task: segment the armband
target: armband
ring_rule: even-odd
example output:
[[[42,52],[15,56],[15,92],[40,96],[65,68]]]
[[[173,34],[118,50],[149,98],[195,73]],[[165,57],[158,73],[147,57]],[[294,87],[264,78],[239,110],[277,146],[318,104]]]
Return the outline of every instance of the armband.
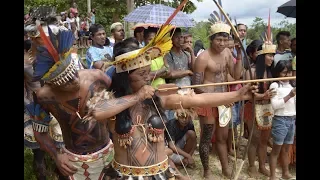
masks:
[[[40,133],[47,132],[49,131],[49,124],[47,123],[46,122],[33,120],[32,124],[33,130]]]

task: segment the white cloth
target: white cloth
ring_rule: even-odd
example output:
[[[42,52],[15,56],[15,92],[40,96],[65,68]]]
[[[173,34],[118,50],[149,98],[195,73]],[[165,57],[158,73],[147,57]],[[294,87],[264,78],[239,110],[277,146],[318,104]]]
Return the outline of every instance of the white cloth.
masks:
[[[88,179],[95,180],[103,180],[105,175],[103,171],[103,169],[109,165],[112,162],[114,154],[113,144],[111,140],[107,146],[100,150],[91,154],[83,155],[74,154],[63,147],[62,151],[70,156],[76,160],[76,161],[71,162],[74,167],[77,168],[77,172],[71,176],[68,177],[72,180],[84,180]]]
[[[276,93],[276,95],[272,98],[271,99],[271,104],[273,108],[274,112],[274,115],[281,116],[295,116],[296,114],[296,96],[295,96],[291,98],[285,103],[283,98],[289,94],[293,88],[290,84],[289,82],[278,82],[280,83],[275,82],[270,85],[270,89],[273,88],[275,89]]]

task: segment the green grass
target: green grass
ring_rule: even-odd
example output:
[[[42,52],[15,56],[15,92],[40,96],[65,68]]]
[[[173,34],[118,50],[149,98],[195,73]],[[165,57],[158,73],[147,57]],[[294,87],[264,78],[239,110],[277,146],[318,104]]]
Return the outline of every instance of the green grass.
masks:
[[[33,154],[32,150],[28,148],[24,148],[24,179],[29,180],[37,180],[36,176],[34,172],[33,165]],[[56,178],[56,176],[54,172],[55,168],[55,162],[50,158],[48,154],[45,155],[45,159],[47,170],[47,176],[46,174],[47,180],[55,180]]]

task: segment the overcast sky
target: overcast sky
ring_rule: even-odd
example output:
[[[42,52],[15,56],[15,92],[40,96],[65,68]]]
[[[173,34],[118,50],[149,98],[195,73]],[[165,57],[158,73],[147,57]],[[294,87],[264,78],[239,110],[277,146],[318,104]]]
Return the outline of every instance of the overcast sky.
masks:
[[[293,18],[287,18],[281,14],[276,12],[278,7],[287,2],[289,0],[222,0],[222,6],[225,11],[230,14],[230,15],[233,20],[235,16],[238,23],[242,23],[247,25],[251,25],[255,17],[261,17],[266,23],[268,18],[269,10],[270,8],[271,24],[272,26],[279,23],[286,18],[290,23],[295,23],[297,19]],[[197,2],[197,0],[190,0],[198,7],[190,16],[197,21],[206,21],[209,17],[211,13],[215,10],[217,11],[218,9],[213,1],[214,0],[203,0],[203,2]]]

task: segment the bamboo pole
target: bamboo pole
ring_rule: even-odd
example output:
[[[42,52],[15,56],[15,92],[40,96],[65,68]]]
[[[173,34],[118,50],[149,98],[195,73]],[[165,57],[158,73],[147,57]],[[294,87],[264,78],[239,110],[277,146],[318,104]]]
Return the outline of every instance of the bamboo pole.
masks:
[[[232,85],[236,84],[251,83],[264,82],[275,81],[288,80],[292,80],[296,79],[296,76],[292,76],[292,77],[273,78],[261,79],[249,80],[235,81],[231,82],[215,83],[206,84],[196,85],[187,86],[179,87],[166,88],[158,89],[158,91],[162,91],[175,90],[189,88],[197,88],[202,87],[215,86]]]

